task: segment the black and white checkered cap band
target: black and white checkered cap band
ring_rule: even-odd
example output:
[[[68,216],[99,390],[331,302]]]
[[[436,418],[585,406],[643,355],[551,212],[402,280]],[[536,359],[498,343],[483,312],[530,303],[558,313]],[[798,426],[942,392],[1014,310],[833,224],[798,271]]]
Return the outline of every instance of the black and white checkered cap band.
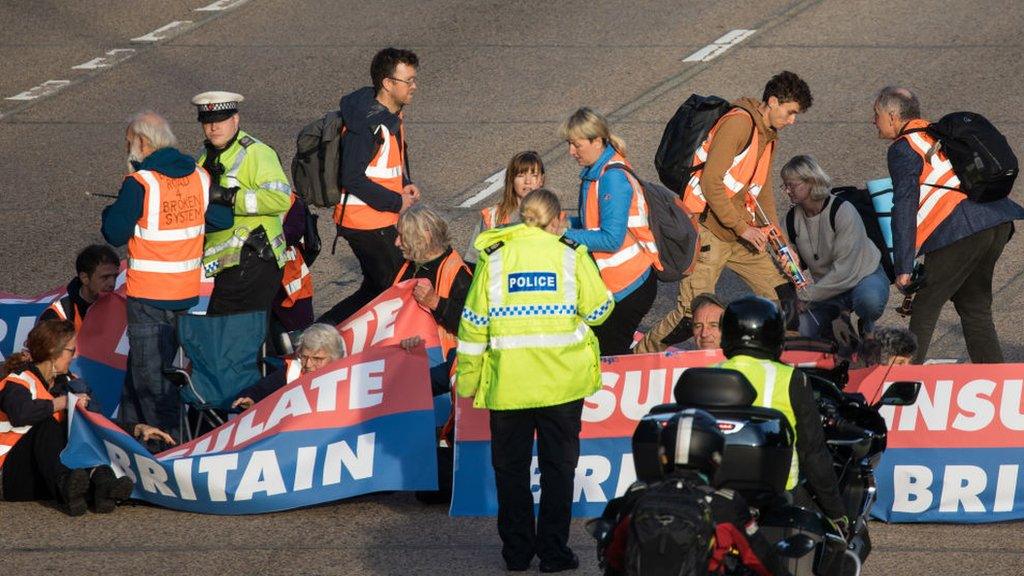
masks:
[[[200,112],[211,112],[233,110],[238,110],[237,102],[218,102],[220,103],[200,104],[196,106]]]

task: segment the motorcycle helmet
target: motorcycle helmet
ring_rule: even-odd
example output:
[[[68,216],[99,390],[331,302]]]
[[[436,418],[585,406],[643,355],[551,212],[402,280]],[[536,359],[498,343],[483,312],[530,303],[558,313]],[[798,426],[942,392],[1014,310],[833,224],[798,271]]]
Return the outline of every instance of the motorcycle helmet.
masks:
[[[675,413],[651,415],[644,418],[634,433],[633,440],[634,463],[638,479],[649,482],[660,480],[666,475],[679,469],[693,469],[705,474],[710,482],[720,465],[725,446],[725,439],[714,417],[705,411],[697,409],[687,409]]]
[[[775,359],[780,357],[785,339],[785,322],[781,312],[776,304],[764,298],[755,296],[747,296],[731,302],[726,308],[721,321],[721,341],[723,352],[727,358],[740,354],[754,352],[756,356],[766,356]]]

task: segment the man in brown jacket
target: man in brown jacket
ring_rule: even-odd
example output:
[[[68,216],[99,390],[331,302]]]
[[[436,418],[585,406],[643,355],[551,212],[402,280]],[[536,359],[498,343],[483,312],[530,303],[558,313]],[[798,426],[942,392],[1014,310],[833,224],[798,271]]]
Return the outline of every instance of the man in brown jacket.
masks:
[[[761,100],[742,98],[734,103],[735,108],[718,121],[701,147],[706,158],[703,168],[694,173],[684,192],[684,202],[699,219],[700,250],[693,273],[681,281],[676,308],[651,329],[635,349],[637,353],[656,352],[690,337],[692,322],[690,303],[697,293],[713,293],[722,270],[727,267],[740,276],[757,295],[775,300],[779,298],[776,288],[788,284],[765,250],[769,236],[761,221],[755,219],[755,200],[774,224],[778,225],[771,179],[771,164],[778,131],[794,123],[797,115],[807,110],[813,102],[808,85],[794,73],[785,71],[769,79]]]

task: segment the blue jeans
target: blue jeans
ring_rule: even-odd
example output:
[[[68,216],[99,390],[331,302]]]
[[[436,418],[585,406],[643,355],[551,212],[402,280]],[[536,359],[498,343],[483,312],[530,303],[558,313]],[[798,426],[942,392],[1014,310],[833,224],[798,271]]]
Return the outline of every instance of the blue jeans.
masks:
[[[130,423],[145,423],[159,428],[180,440],[180,429],[179,394],[173,383],[163,375],[163,369],[171,366],[178,349],[177,330],[177,321],[181,311],[162,310],[130,297],[126,301],[129,346],[128,371],[121,399],[121,420]]]
[[[862,336],[872,331],[876,322],[884,312],[889,296],[889,281],[881,265],[873,273],[860,280],[852,289],[823,301],[809,303],[806,311],[800,315],[800,335],[806,337],[831,337],[832,321],[845,311],[855,312],[860,321],[859,328]]]

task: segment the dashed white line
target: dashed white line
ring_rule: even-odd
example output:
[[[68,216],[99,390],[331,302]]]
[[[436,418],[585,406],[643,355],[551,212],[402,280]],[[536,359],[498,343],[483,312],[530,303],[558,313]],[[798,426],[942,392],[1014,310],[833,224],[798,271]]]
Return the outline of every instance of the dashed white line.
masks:
[[[95,58],[87,62],[72,67],[72,69],[79,70],[92,70],[111,67],[131,57],[135,53],[135,49],[115,49],[107,51],[105,56]]]
[[[503,169],[484,180],[488,185],[480,191],[460,204],[460,208],[469,208],[481,201],[485,199],[498,190],[503,187],[505,178],[506,170]]]
[[[194,11],[212,11],[210,12],[228,10],[234,8],[248,1],[249,0],[219,0],[203,7],[194,9]]]
[[[719,56],[732,47],[738,44],[755,33],[757,30],[736,29],[727,33],[712,43],[702,48],[682,60],[685,62],[707,62]]]
[[[173,21],[165,25],[142,36],[130,39],[134,42],[159,42],[177,34],[183,31],[192,25],[192,21],[186,20],[184,21]]]
[[[4,98],[7,100],[20,101],[28,101],[47,96],[57,92],[67,86],[71,84],[71,80],[48,80],[42,84],[13,96]]]

